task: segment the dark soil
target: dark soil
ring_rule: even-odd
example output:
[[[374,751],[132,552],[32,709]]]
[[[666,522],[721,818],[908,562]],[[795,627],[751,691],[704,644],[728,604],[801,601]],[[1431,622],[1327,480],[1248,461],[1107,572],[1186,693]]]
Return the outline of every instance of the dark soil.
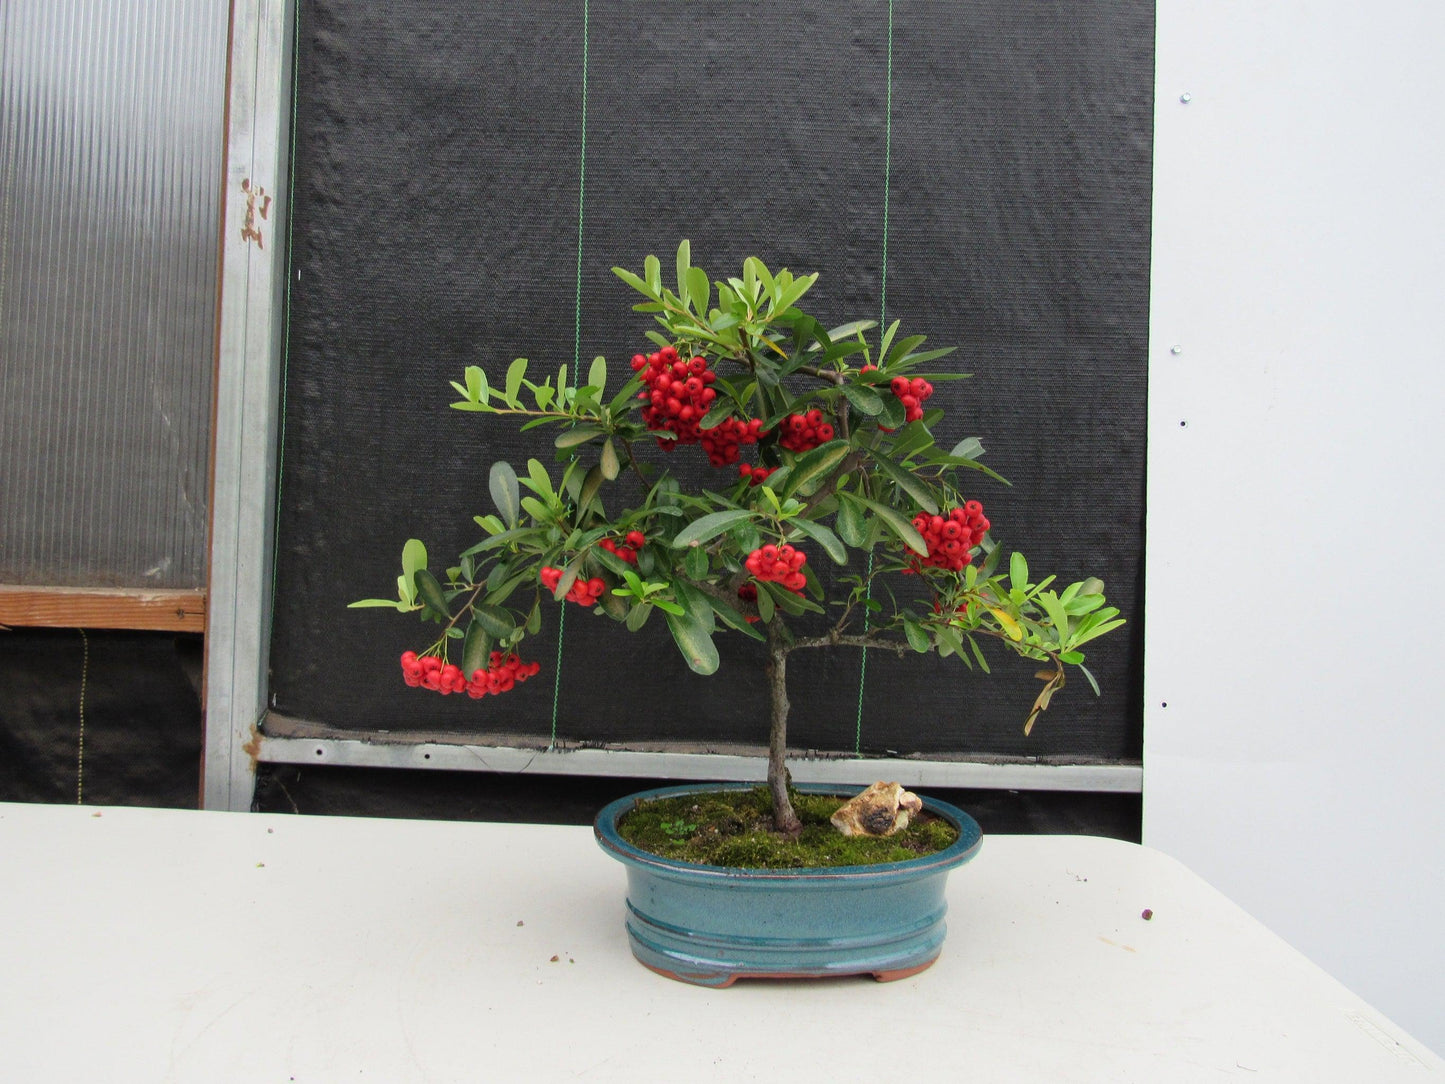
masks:
[[[840,797],[790,792],[794,808],[804,827],[796,839],[773,832],[771,798],[765,786],[749,790],[722,791],[709,794],[693,794],[643,803],[620,819],[618,830],[623,839],[642,850],[670,859],[715,866],[774,869],[870,865],[908,860],[942,851],[954,843],[959,833],[946,821],[926,812],[914,818],[907,829],[887,837],[844,837],[828,820],[846,799]]]

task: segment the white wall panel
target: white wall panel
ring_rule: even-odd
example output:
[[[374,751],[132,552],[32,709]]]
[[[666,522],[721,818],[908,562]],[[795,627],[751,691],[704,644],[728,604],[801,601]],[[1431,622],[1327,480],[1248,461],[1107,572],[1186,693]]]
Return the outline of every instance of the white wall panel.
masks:
[[[1445,34],[1445,7],[1403,0],[1372,4],[1160,1],[1158,15],[1156,170],[1151,330],[1145,792],[1145,842],[1180,858],[1433,1048],[1445,1051],[1445,938],[1439,916],[1445,892],[1445,811],[1437,797],[1445,770],[1445,739],[1438,722],[1438,587],[1445,534],[1445,344],[1437,316],[1445,288],[1445,128],[1438,115],[1438,56]]]

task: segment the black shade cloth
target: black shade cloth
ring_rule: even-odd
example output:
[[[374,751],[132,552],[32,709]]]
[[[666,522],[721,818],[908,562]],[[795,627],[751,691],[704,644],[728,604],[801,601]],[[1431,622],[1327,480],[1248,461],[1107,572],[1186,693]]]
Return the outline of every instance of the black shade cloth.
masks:
[[[839,3],[794,5],[305,0],[300,4],[291,288],[270,702],[279,713],[350,731],[423,729],[479,738],[499,734],[565,742],[761,742],[765,703],[759,644],[719,635],[723,666],[711,679],[689,673],[659,619],[636,636],[570,605],[558,653],[559,607],[546,605],[544,631],[522,646],[544,671],[511,693],[478,701],[403,687],[396,657],[428,636],[411,616],[344,608],[355,598],[392,594],[404,540],[424,537],[439,569],[480,536],[470,516],[492,511],[485,481],[493,459],[553,461],[549,431],[518,434],[513,422],[450,410],[448,381],[476,362],[496,378],[520,354],[549,370],[607,355],[615,388],[650,324],[610,266],[637,268],[651,251],[669,268],[680,238],[714,279],[737,273],[744,256],[822,276],[806,304],[827,325],[880,316],[959,350],[938,365],[976,378],[937,386],[940,445],[978,435],[1011,488],[977,477],[996,540],[1067,582],[1097,574],[1131,625],[1088,649],[1102,697],[1076,678],[1026,739],[1021,726],[1038,686],[1030,665],[996,651],[991,678],[949,660],[869,652],[864,678],[857,650],[796,653],[789,662],[795,748],[1136,759],[1141,755],[1145,426],[1153,63],[1153,5]]]

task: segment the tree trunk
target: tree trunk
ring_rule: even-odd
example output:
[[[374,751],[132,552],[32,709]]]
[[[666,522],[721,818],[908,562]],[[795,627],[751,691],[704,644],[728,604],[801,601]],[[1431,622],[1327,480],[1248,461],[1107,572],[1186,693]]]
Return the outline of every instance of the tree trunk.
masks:
[[[770,733],[767,781],[773,800],[775,829],[782,834],[797,835],[801,830],[801,824],[792,806],[787,792],[786,749],[786,728],[790,707],[786,687],[786,663],[788,647],[782,637],[779,619],[777,615],[767,626],[769,653],[768,674],[770,695]]]

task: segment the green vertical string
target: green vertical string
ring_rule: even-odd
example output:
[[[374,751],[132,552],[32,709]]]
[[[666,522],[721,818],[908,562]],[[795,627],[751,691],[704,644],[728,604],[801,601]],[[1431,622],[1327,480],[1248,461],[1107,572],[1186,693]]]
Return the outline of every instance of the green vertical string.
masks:
[[[889,0],[886,59],[885,139],[880,302],[880,333],[886,323],[886,279],[888,256],[888,225],[891,171],[891,115],[893,28],[893,0]],[[868,651],[864,646],[861,650],[857,715],[855,727],[855,755],[861,755],[861,737]],[[871,577],[873,573],[873,554],[870,549],[867,566],[868,586],[865,602],[872,602]],[[869,631],[869,611],[865,604],[864,617],[864,635]],[[880,356],[879,365],[884,360]]]
[[[574,348],[573,373],[580,373],[580,336],[584,215],[585,201],[585,162],[587,119],[589,23],[589,0],[583,0],[583,27],[581,133],[574,315]],[[557,740],[566,606],[558,606],[558,630],[556,662],[554,669],[554,691],[549,748],[555,748]]]

